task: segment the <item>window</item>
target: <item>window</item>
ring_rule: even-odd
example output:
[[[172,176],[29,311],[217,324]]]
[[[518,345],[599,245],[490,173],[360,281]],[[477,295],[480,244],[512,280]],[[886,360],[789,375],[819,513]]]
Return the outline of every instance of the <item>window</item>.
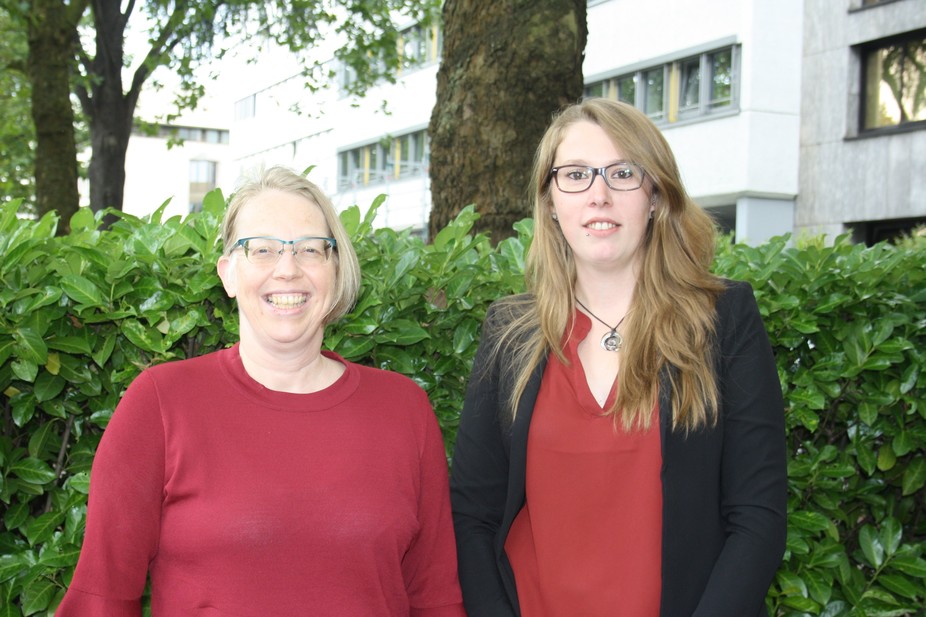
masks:
[[[644,68],[640,70],[587,84],[585,90],[585,97],[597,96],[620,100],[635,105],[657,123],[672,123],[682,119],[687,120],[737,108],[739,47],[730,46],[670,62]]]
[[[863,92],[862,111],[862,130],[873,130],[895,127],[926,126],[926,98],[922,95],[926,87],[926,30],[922,30],[873,44],[862,49]]]
[[[415,68],[439,59],[441,34],[437,24],[433,24],[425,26],[419,24],[400,32],[399,40],[400,64],[401,69]]]
[[[644,87],[642,108],[644,112],[654,120],[658,120],[664,118],[665,98],[665,67],[662,66],[643,72],[643,81]]]
[[[733,49],[727,49],[706,55],[710,90],[708,104],[711,108],[726,107],[733,104]]]
[[[680,111],[695,110],[699,108],[701,97],[700,99],[701,82],[700,84],[701,66],[701,60],[699,56],[695,58],[686,60],[680,63],[680,76],[681,80],[680,97]]]
[[[608,98],[608,91],[609,81],[600,81],[587,85],[584,89],[584,96],[587,98]]]
[[[424,175],[427,173],[427,164],[429,153],[426,130],[422,130],[397,137],[390,137],[383,140],[339,153],[339,174],[338,189],[342,190]]]
[[[617,99],[621,101],[633,104],[635,103],[636,83],[636,79],[634,75],[625,75],[627,76],[620,77],[616,80],[618,92],[617,93]]]
[[[204,198],[207,193],[216,187],[216,175],[217,163],[213,161],[203,160],[191,160],[189,166],[189,212],[196,212],[201,211]]]
[[[926,217],[852,222],[846,225],[852,233],[853,241],[871,246],[879,242],[885,241],[894,243],[906,237],[914,235],[922,235],[926,229]]]
[[[234,115],[236,121],[242,120],[255,117],[256,113],[256,94],[251,95],[235,102]]]
[[[435,62],[440,58],[442,42],[442,32],[436,19],[428,25],[417,24],[399,32],[398,41],[398,73]],[[339,87],[345,91],[349,91],[352,85],[356,83],[358,79],[357,71],[342,60],[337,66],[337,78]],[[379,56],[374,57],[370,53],[369,60],[373,70],[384,75],[387,71],[383,58]]]
[[[172,140],[187,142],[203,142],[217,144],[228,144],[230,140],[230,135],[228,130],[220,129],[208,129],[196,127],[178,126],[162,124],[156,127],[157,137]],[[132,131],[135,134],[150,135],[151,134],[136,128]]]

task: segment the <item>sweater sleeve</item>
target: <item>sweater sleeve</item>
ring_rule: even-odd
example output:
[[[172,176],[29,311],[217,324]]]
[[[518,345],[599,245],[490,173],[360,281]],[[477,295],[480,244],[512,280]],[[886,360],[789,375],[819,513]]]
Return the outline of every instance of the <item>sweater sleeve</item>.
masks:
[[[718,303],[718,318],[721,346],[719,362],[724,432],[721,471],[721,513],[725,522],[726,538],[694,617],[739,617],[764,613],[764,599],[784,552],[787,528],[787,463],[783,399],[773,353],[752,290],[747,284],[739,283],[732,286]]]
[[[420,488],[418,504],[419,533],[403,559],[402,568],[409,599],[410,617],[465,617],[457,573],[456,555],[450,507],[446,453],[440,428],[425,394],[421,390],[420,406],[426,419],[423,444],[420,453]]]
[[[460,581],[468,617],[514,617],[515,613],[507,596],[496,557],[495,544],[503,520],[508,488],[509,459],[499,422],[504,413],[499,392],[498,360],[492,353],[493,308],[489,309],[467,389],[460,421],[451,469],[451,497],[457,544]]]
[[[164,480],[164,433],[156,389],[150,377],[143,372],[129,387],[118,406],[100,441],[92,466],[86,528],[80,556],[73,579],[56,613],[57,617],[141,617],[141,597],[146,583],[149,562],[157,552]]]

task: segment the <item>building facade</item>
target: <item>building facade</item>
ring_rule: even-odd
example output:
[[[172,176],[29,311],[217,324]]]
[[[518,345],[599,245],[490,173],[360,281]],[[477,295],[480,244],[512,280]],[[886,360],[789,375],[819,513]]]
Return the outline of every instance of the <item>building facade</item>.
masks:
[[[838,234],[850,229],[863,241],[885,229],[878,221],[912,225],[926,216],[923,66],[926,0],[649,0],[589,0],[588,39],[583,70],[587,96],[603,96],[628,101],[645,111],[661,129],[675,152],[689,193],[739,240],[756,243],[787,232]],[[403,66],[396,83],[378,85],[359,100],[343,95],[343,86],[352,76],[331,61],[337,81],[329,88],[309,93],[294,58],[282,50],[262,49],[259,63],[236,67],[226,103],[234,106],[229,142],[216,166],[216,184],[229,194],[236,180],[265,165],[284,164],[305,171],[343,209],[355,204],[365,210],[379,194],[387,195],[376,224],[425,231],[430,209],[427,126],[433,109],[441,41],[439,28],[407,24],[400,41]],[[898,106],[890,107],[890,91],[877,100],[875,84],[891,80],[898,62],[906,68]]]
[[[926,225],[926,0],[805,0],[805,19],[801,115],[800,178],[795,223],[796,234],[852,234],[857,241],[871,243]]]

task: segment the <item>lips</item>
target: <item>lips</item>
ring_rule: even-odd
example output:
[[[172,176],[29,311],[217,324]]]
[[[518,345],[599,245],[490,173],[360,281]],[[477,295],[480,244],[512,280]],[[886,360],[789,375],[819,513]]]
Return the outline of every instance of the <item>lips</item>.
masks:
[[[264,299],[275,308],[282,309],[289,309],[296,308],[305,304],[308,300],[308,294],[300,293],[276,293],[274,294],[268,294]]]

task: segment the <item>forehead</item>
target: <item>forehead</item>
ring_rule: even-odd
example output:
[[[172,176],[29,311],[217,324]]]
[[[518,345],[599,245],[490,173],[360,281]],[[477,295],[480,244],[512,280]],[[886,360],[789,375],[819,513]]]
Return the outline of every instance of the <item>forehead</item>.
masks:
[[[268,189],[259,193],[242,205],[238,213],[235,226],[238,236],[247,235],[267,235],[287,239],[291,236],[296,237],[304,235],[328,235],[328,226],[320,206],[314,201],[300,194],[274,189]]]
[[[563,137],[556,149],[556,159],[558,164],[573,162],[602,164],[619,160],[624,158],[624,153],[602,126],[586,120],[582,120],[573,123],[566,127],[563,133]]]

